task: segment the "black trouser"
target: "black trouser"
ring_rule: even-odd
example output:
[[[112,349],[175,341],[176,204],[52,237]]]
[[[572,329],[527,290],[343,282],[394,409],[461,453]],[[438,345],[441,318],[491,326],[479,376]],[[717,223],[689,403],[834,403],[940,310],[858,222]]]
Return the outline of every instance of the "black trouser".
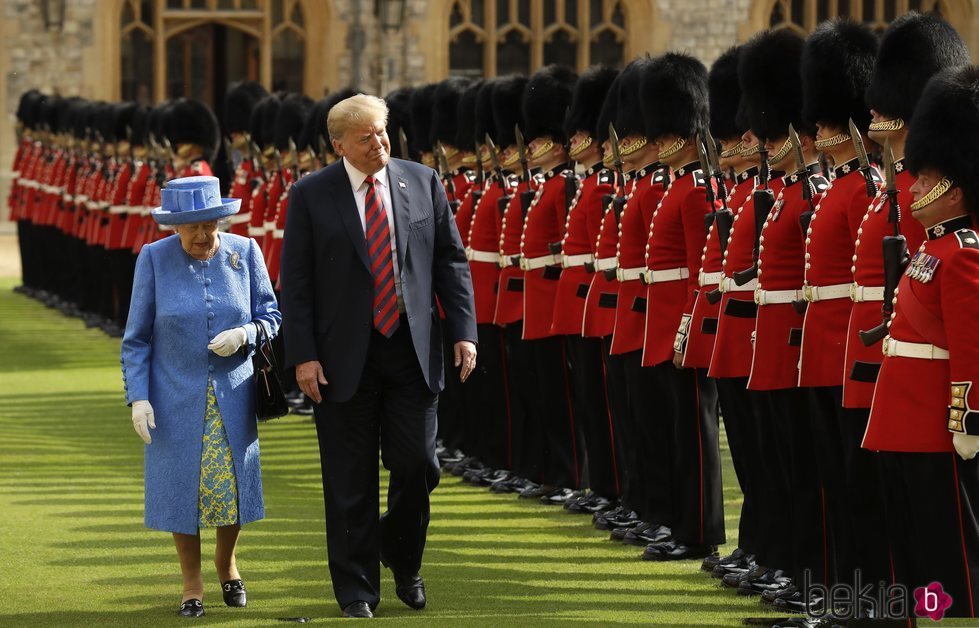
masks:
[[[752,554],[758,554],[761,539],[759,534],[765,503],[763,488],[764,477],[767,473],[758,444],[759,430],[768,423],[762,415],[768,411],[766,398],[761,393],[747,390],[747,377],[714,379],[732,461],[743,497],[738,530],[738,547]]]
[[[766,475],[767,485],[770,492],[767,502],[771,507],[767,509],[761,531],[766,547],[776,547],[775,558],[782,556],[778,548],[788,546],[791,551],[791,560],[773,565],[784,570],[801,585],[805,571],[809,570],[811,582],[825,584],[828,565],[827,531],[824,524],[823,491],[817,469],[817,455],[812,432],[810,400],[807,389],[789,388],[767,391],[771,410],[768,433],[772,438],[765,440],[764,459],[769,462],[769,470]]]
[[[665,362],[650,368],[664,396],[661,406],[667,411],[656,413],[667,418],[661,429],[670,429],[673,450],[671,476],[671,493],[674,515],[672,528],[674,540],[690,545],[718,545],[724,543],[725,536],[719,446],[719,430],[716,387],[703,369],[676,369],[671,362]]]
[[[531,368],[534,375],[533,418],[540,422],[543,435],[542,468],[542,483],[552,486],[579,489],[581,480],[579,456],[579,435],[571,405],[571,396],[567,357],[563,337],[557,336],[526,341],[532,359]]]
[[[522,340],[522,321],[507,325],[503,330],[505,348],[506,380],[511,423],[510,437],[513,465],[512,470],[519,476],[537,482],[543,482],[544,442],[542,418],[535,415],[539,392],[536,387],[536,376],[533,365],[534,357],[529,344]]]
[[[854,409],[842,408],[842,395],[840,401],[839,428],[842,440],[845,480],[845,501],[849,528],[846,534],[851,539],[852,553],[838,557],[839,561],[838,575],[845,582],[853,583],[855,570],[860,569],[862,582],[875,584],[888,581],[890,574],[890,551],[886,535],[880,534],[880,530],[886,529],[883,492],[881,481],[879,462],[873,453],[860,447],[869,419],[869,409]]]
[[[420,569],[430,515],[429,495],[439,482],[439,469],[435,453],[437,396],[426,384],[412,344],[407,319],[403,316],[399,327],[389,340],[373,330],[363,374],[357,391],[350,400],[343,402],[324,402],[316,406],[315,413],[322,470],[330,573],[336,598],[342,608],[360,599],[375,609],[380,599],[380,571],[378,560],[382,553],[389,566],[399,573],[412,574]],[[377,453],[380,442],[383,465],[390,473],[386,512],[378,519],[378,472]]]
[[[849,534],[850,528],[847,510],[847,493],[843,443],[839,428],[839,417],[841,410],[842,386],[808,388],[812,407],[812,432],[816,453],[817,469],[823,489],[829,545],[829,556],[827,578],[827,585],[837,584],[842,577],[844,582],[849,582],[853,576],[842,573],[845,557],[854,555],[853,540]]]
[[[119,328],[125,328],[129,312],[135,267],[135,257],[129,249],[115,249],[108,252],[110,257],[114,298],[114,311],[113,320]]]
[[[36,256],[37,244],[33,224],[26,220],[17,220],[17,229],[18,247],[21,264],[22,276],[22,283],[25,287],[33,289],[39,288],[39,282],[37,272],[37,267],[34,263]]]
[[[611,336],[601,339],[603,350],[602,354],[605,370],[606,389],[612,423],[614,451],[619,484],[619,501],[625,508],[636,511],[640,508],[642,499],[642,482],[636,471],[637,459],[635,448],[635,432],[629,409],[627,377],[624,356],[609,354]]]
[[[914,615],[914,590],[936,581],[952,599],[952,605],[945,613],[946,617],[975,617],[979,600],[979,523],[976,518],[976,506],[979,502],[979,459],[964,461],[953,453],[879,452],[885,497],[888,536],[892,553],[895,582],[907,587],[910,598],[909,614]]]
[[[444,390],[439,394],[438,417],[438,436],[442,441],[443,446],[453,449],[464,449],[464,424],[465,416],[469,410],[466,400],[467,388],[459,379],[459,371],[454,366],[454,343],[448,334],[447,328],[443,326],[442,333],[442,349],[445,366]]]
[[[494,324],[478,324],[477,329],[479,344],[476,367],[465,385],[467,406],[463,420],[464,446],[459,447],[468,455],[474,455],[492,469],[512,469],[514,463],[511,442],[512,427],[510,414],[504,338],[503,330]]]
[[[642,351],[638,350],[620,356],[623,362],[628,392],[627,430],[630,435],[625,445],[627,464],[637,503],[634,508],[643,520],[652,523],[673,526],[675,519],[674,501],[672,494],[674,445],[673,438],[674,432],[670,407],[669,380],[657,376],[658,370],[641,367]]]
[[[587,485],[593,492],[610,499],[616,498],[619,492],[611,411],[606,390],[606,378],[603,360],[603,347],[600,339],[569,335],[565,337],[570,365],[571,397],[575,420],[583,435],[585,457],[587,461]]]

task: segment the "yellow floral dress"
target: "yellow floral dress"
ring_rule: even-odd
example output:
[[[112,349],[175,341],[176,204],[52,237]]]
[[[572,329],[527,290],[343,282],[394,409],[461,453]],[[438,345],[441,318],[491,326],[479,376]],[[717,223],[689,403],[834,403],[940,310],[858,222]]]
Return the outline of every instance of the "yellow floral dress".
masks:
[[[212,383],[208,380],[207,402],[204,422],[199,495],[199,527],[206,528],[238,524],[238,507],[237,484],[232,454]]]

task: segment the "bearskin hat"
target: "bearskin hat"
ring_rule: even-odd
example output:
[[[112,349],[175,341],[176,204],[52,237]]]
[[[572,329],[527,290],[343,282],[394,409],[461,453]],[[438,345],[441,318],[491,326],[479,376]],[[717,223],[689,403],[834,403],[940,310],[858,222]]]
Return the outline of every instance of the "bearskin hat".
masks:
[[[802,94],[801,74],[799,69],[804,43],[803,37],[788,29],[775,29],[759,33],[743,45],[738,61],[738,79],[740,87],[744,122],[762,142],[787,137],[789,124],[794,124],[798,130],[801,122]]]
[[[920,14],[912,12],[897,18],[889,25],[881,40],[870,83],[866,92],[866,105],[887,117],[904,119],[908,123],[913,116],[916,103],[929,79],[943,68],[968,64],[970,60],[970,53],[959,34],[946,22],[937,16]]]
[[[624,68],[617,81],[617,106],[613,115],[613,119],[616,132],[620,139],[632,135],[646,136],[646,129],[643,117],[640,92],[641,88],[642,76],[650,70],[653,60],[650,56],[644,55],[633,60]],[[608,132],[606,123],[605,133],[607,137]]]
[[[58,111],[56,123],[58,133],[73,133],[75,120],[78,111],[83,100],[78,96],[62,99],[62,105]]]
[[[489,135],[492,140],[498,144],[499,142],[497,135],[493,110],[493,94],[501,79],[497,78],[493,78],[484,81],[480,87],[476,96],[474,134],[476,140],[480,143],[485,142],[486,135]]]
[[[132,131],[130,141],[133,146],[145,146],[148,142],[148,122],[151,109],[148,105],[138,105],[134,111],[131,125]]]
[[[623,77],[623,73],[619,73],[610,86],[605,97],[597,119],[595,131],[595,139],[601,146],[609,137],[609,125],[615,123],[616,115],[618,108],[620,89]]]
[[[928,82],[916,106],[907,137],[905,153],[909,167],[914,173],[926,169],[934,169],[950,179],[962,189],[970,212],[979,218],[979,144],[973,139],[979,136],[979,67],[968,65],[942,70]]]
[[[220,142],[220,130],[214,113],[209,107],[201,102],[191,99],[181,98],[174,101],[167,114],[166,132],[173,147],[186,143],[198,145],[204,149],[204,156],[207,161],[214,161]]]
[[[684,138],[693,137],[708,128],[708,94],[707,87],[708,71],[702,62],[687,54],[669,52],[654,60],[650,69],[643,73],[640,88],[643,115],[646,127],[646,134],[650,139],[674,135]]]
[[[725,51],[714,63],[710,69],[708,77],[709,117],[709,128],[711,135],[719,139],[739,138],[745,130],[738,118],[741,98],[741,91],[738,79],[738,63],[741,47],[736,45]]]
[[[461,77],[451,77],[436,85],[433,96],[432,123],[429,138],[429,145],[435,146],[440,142],[446,145],[454,146],[458,133],[458,113],[459,102],[463,94],[470,84],[471,80]]]
[[[522,100],[522,111],[526,124],[525,133],[527,140],[540,137],[550,137],[553,141],[563,144],[568,142],[564,126],[573,97],[575,85],[578,79],[577,73],[567,66],[552,64],[541,69],[529,79]]]
[[[133,121],[138,105],[134,102],[124,102],[115,104],[115,128],[114,133],[117,141],[129,140],[132,134]]]
[[[803,84],[803,105],[802,116],[809,124],[826,123],[845,130],[848,126],[851,117],[860,129],[866,130],[870,121],[870,115],[865,103],[865,93],[870,82],[878,46],[878,38],[867,25],[839,18],[821,23],[806,41],[802,54],[801,69]]]
[[[411,133],[411,124],[410,103],[413,87],[403,87],[389,93],[385,98],[389,113],[386,128],[391,146],[392,156],[403,159],[412,159],[412,155],[402,155],[399,137],[399,132],[403,129],[406,135]]]
[[[329,143],[329,138],[326,126],[327,107],[327,100],[324,98],[317,101],[311,106],[308,109],[302,130],[297,141],[297,148],[301,149],[310,148],[318,154],[320,151],[320,144],[321,140],[327,144]]]
[[[521,105],[524,93],[529,79],[525,76],[512,75],[501,78],[492,91],[492,112],[496,134],[494,138],[500,148],[516,145],[515,127],[520,125],[522,134],[526,126],[522,114]]]
[[[277,95],[271,94],[258,102],[252,110],[249,122],[249,133],[252,140],[259,148],[263,149],[274,144],[274,125],[281,103]]]
[[[36,111],[39,105],[46,97],[39,91],[35,89],[31,89],[24,93],[20,98],[16,112],[16,116],[17,120],[26,127],[33,128],[36,122]]]
[[[239,132],[246,132],[249,128],[251,111],[258,102],[269,94],[262,85],[253,81],[240,81],[230,85],[226,93],[224,103],[224,133],[229,134]]]
[[[457,109],[457,132],[453,145],[461,150],[474,152],[476,148],[474,143],[476,139],[476,103],[483,81],[476,81],[470,83],[461,96]]]
[[[276,116],[274,127],[274,146],[281,151],[288,150],[290,138],[298,145],[299,136],[304,126],[308,111],[313,106],[313,101],[305,95],[294,93],[288,95],[283,99]]]
[[[65,104],[65,100],[57,95],[53,95],[46,98],[39,107],[38,118],[39,123],[51,131],[57,132],[59,115]]]
[[[408,134],[410,148],[415,154],[419,155],[424,152],[432,152],[432,146],[430,142],[432,128],[434,99],[437,84],[428,84],[414,90],[410,98],[411,130]]]
[[[619,74],[618,70],[609,66],[597,65],[591,67],[582,74],[575,86],[568,117],[565,121],[564,131],[567,137],[571,137],[580,130],[588,131],[591,135],[595,136],[597,121],[603,104],[615,79]]]

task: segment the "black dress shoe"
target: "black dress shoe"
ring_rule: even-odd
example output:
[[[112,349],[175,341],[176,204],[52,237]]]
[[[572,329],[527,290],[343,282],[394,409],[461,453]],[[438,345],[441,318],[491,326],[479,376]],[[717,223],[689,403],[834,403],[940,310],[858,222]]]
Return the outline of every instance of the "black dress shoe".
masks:
[[[662,544],[652,544],[648,546],[641,557],[643,560],[662,561],[672,561],[696,559],[701,559],[707,556],[717,553],[717,546],[713,545],[688,545],[684,543],[673,540]]]
[[[373,614],[367,602],[361,601],[356,601],[343,608],[343,617],[348,618],[372,618]]]
[[[396,595],[404,604],[413,609],[420,610],[425,608],[427,601],[424,582],[418,573],[406,576],[394,575],[396,586]]]
[[[610,540],[623,542],[628,533],[635,530],[641,531],[647,529],[651,524],[642,520],[637,519],[633,521],[632,517],[623,517],[610,520],[607,522],[611,527]]]
[[[701,569],[708,572],[713,572],[714,568],[723,563],[738,562],[747,554],[742,548],[738,547],[731,554],[721,557],[711,557],[705,558],[701,566]]]
[[[650,524],[642,530],[639,526],[627,532],[622,540],[626,544],[641,547],[646,547],[651,544],[660,543],[666,541],[671,538],[672,530],[668,527],[657,524]]]
[[[222,593],[225,604],[230,607],[245,607],[247,604],[246,591],[244,583],[241,579],[234,579],[222,583]]]
[[[611,513],[606,513],[610,516],[600,516],[595,518],[594,525],[596,529],[613,531],[625,528],[631,528],[643,522],[635,511],[628,510],[624,510],[616,515],[611,515]],[[613,540],[622,540],[620,538]]]
[[[572,489],[562,488],[558,488],[544,495],[539,498],[540,503],[547,505],[563,505],[565,502],[573,493]]]
[[[760,577],[747,579],[740,582],[738,589],[738,595],[758,595],[770,589],[779,590],[791,585],[791,579],[785,575],[784,571],[780,569],[770,569]]]
[[[799,589],[794,583],[790,582],[785,587],[777,588],[770,588],[762,592],[761,597],[762,603],[770,605],[774,603],[776,599],[790,596],[795,594]]]
[[[536,485],[528,487],[523,490],[519,491],[518,496],[522,499],[538,499],[560,489],[558,487],[551,485]]]
[[[198,599],[189,599],[183,602],[182,602],[178,611],[178,615],[184,617],[200,617],[205,614],[202,601]]]
[[[767,567],[756,563],[752,563],[745,569],[732,571],[724,575],[721,579],[723,585],[732,588],[738,588],[741,582],[744,580],[760,577],[766,573],[768,569]]]

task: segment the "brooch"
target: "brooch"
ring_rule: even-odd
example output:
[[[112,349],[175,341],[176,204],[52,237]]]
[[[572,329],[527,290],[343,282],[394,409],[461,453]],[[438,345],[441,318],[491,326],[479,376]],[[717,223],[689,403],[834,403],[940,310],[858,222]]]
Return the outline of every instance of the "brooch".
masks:
[[[229,263],[231,267],[235,270],[240,270],[240,254],[236,251],[231,253],[229,259]]]

